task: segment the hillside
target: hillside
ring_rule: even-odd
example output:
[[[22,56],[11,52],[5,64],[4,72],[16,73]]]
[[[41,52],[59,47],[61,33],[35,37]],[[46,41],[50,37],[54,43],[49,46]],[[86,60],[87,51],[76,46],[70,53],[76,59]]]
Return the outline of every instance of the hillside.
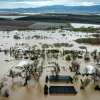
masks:
[[[14,12],[19,13],[70,13],[75,14],[84,13],[95,14],[99,14],[100,12],[100,5],[86,6],[68,6],[58,5],[55,5],[51,6],[46,6],[34,8],[24,8],[10,9],[0,9],[0,12],[4,12],[8,13],[6,12],[11,13],[16,13]]]
[[[70,22],[85,23],[100,24],[100,16],[98,15],[85,15],[71,14],[59,14],[51,13],[53,14],[49,13],[51,14],[47,13],[49,14],[42,14],[36,15],[25,17],[23,17],[15,19],[15,20],[30,21],[37,21],[52,22]]]

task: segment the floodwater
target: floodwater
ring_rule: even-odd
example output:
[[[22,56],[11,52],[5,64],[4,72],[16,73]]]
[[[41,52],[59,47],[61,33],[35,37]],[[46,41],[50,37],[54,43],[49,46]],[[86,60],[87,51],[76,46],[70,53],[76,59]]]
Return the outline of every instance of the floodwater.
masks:
[[[27,17],[25,16],[0,16],[0,18],[14,19],[23,17]]]
[[[100,28],[100,25],[93,24],[89,24],[77,23],[71,23],[72,26],[76,28],[85,27],[87,28],[88,27]]]
[[[60,48],[61,50],[64,49],[78,50],[79,48],[79,46],[86,46],[88,50],[89,51],[91,52],[96,49],[99,50],[100,50],[100,46],[96,46],[80,44],[75,43],[74,40],[81,37],[91,37],[91,36],[93,33],[72,32],[64,30],[46,31],[34,30],[36,31],[8,31],[10,32],[4,31],[0,31],[0,48],[3,49],[8,49],[11,47],[17,45],[15,44],[27,43],[29,46],[38,45],[38,48],[41,48],[41,44],[45,44],[62,43],[66,43],[73,44],[73,47],[62,47]],[[77,89],[78,93],[75,95],[52,95],[44,96],[43,89],[43,87],[45,83],[45,76],[49,74],[51,74],[50,73],[49,69],[45,69],[41,77],[39,82],[37,82],[34,80],[30,83],[33,83],[28,85],[30,86],[26,87],[19,86],[15,84],[14,84],[11,86],[10,84],[10,96],[9,98],[5,98],[1,96],[0,99],[1,100],[57,100],[55,99],[59,100],[63,99],[64,100],[95,100],[100,100],[100,92],[94,90],[93,88],[94,88],[93,84],[92,84],[84,90],[80,90],[79,87],[80,82],[75,83],[74,85]],[[11,68],[17,65],[19,61],[20,60],[16,60],[8,55],[3,54],[5,53],[0,53],[0,78],[2,79],[8,71]],[[57,60],[62,68],[61,74],[68,75],[69,75],[70,73],[66,71],[71,62],[67,62],[63,61],[63,58],[60,58]],[[88,63],[84,63],[83,60],[79,60],[79,62],[81,65],[82,66],[86,66],[84,65],[90,64],[94,66],[95,66],[95,63],[92,61]],[[16,34],[18,34],[21,38],[20,40],[16,40],[12,37]],[[32,37],[36,36],[37,35],[43,37],[38,39]],[[53,59],[48,59],[50,60],[46,60],[46,62],[51,61],[53,61]],[[67,68],[66,69],[64,72],[63,67]],[[4,60],[9,60],[9,62],[7,61]],[[47,66],[46,63],[45,66]],[[64,34],[66,35],[63,35]],[[71,74],[72,75],[72,72]]]

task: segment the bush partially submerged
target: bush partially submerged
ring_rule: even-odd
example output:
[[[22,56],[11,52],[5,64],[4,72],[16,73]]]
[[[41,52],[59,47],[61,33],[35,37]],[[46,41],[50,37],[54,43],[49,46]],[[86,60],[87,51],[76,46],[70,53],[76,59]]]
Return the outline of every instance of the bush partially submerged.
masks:
[[[13,38],[16,39],[21,39],[20,36],[16,35],[14,35]]]
[[[73,45],[74,44],[64,43],[54,43],[54,46],[57,47],[72,47]]]
[[[67,55],[65,59],[67,60],[65,61],[70,61],[71,60],[71,56],[69,55]]]

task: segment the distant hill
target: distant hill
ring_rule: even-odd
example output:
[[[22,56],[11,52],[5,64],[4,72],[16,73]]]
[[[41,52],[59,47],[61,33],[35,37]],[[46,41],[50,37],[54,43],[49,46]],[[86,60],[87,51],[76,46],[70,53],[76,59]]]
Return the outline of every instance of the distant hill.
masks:
[[[11,20],[12,19],[4,18],[0,18],[0,20],[5,21]]]
[[[10,9],[0,9],[1,14],[2,12],[11,13],[16,13],[14,12],[19,13],[75,13],[73,14],[83,13],[96,14],[100,14],[100,5],[86,6],[67,6],[59,5],[56,5],[52,6],[47,6],[35,8],[24,8]]]
[[[14,20],[23,21],[33,21],[37,22],[35,21],[42,22],[58,22],[56,23],[62,22],[66,23],[66,22],[81,23],[85,23],[96,24],[100,24],[100,16],[99,15],[95,15],[85,14],[84,15],[80,14],[64,14],[58,13],[60,14],[56,13],[47,13],[43,14],[40,14],[32,15],[25,17],[17,18]]]

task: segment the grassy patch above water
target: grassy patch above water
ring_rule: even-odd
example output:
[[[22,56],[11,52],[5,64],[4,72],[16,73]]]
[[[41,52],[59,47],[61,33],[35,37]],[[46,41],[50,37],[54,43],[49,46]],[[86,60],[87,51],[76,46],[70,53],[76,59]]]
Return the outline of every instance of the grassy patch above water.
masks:
[[[78,42],[76,43],[81,43],[94,45],[100,45],[100,38],[81,38],[74,41]]]
[[[91,36],[98,38],[99,37],[100,39],[100,34],[94,34]]]
[[[73,31],[77,32],[81,32],[94,33],[100,33],[100,32],[99,28],[90,27],[86,28],[85,27],[82,27],[78,28],[72,28]]]

